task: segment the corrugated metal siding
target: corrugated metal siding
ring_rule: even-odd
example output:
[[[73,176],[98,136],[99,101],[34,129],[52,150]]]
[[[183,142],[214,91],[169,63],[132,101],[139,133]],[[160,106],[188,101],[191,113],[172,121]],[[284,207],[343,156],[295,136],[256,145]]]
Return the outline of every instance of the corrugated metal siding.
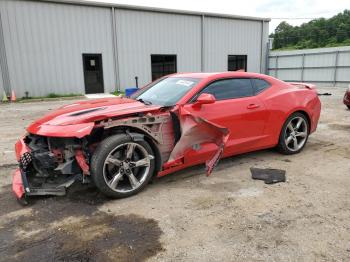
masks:
[[[264,72],[266,47],[268,32],[268,22],[235,19],[205,16],[203,50],[201,41],[202,33],[201,15],[176,14],[148,11],[121,9],[115,8],[115,23],[116,43],[113,42],[112,13],[112,8],[69,4],[16,0],[0,0],[0,12],[3,22],[4,40],[6,47],[7,63],[9,76],[4,81],[8,79],[19,97],[24,95],[27,90],[30,96],[42,96],[51,93],[85,93],[82,59],[82,53],[101,53],[103,60],[104,82],[105,92],[113,91],[120,82],[121,90],[135,85],[135,76],[139,76],[139,82],[141,86],[151,81],[151,54],[177,54],[177,72],[200,72],[203,61],[204,71],[227,71],[227,56],[231,54],[248,54],[248,71],[259,72]],[[201,52],[203,52],[204,60],[202,60]],[[113,46],[117,47],[115,52]]]
[[[127,10],[116,10],[116,25],[119,69],[118,67],[121,89],[135,86],[135,76],[138,76],[140,86],[147,84],[151,81],[151,54],[177,54],[177,72],[199,72],[201,69],[201,18],[198,16],[171,14],[166,14],[150,12]]]
[[[10,88],[10,81],[7,64],[7,59],[6,50],[5,46],[3,29],[2,22],[1,11],[0,14],[0,91],[2,96],[5,90],[8,95]]]
[[[204,45],[205,51],[205,72],[218,71],[227,71],[228,67],[228,55],[248,55],[247,70],[251,72],[260,72],[261,52],[262,22],[258,21],[247,21],[219,18],[205,17],[205,31],[204,35],[205,39]]]
[[[325,67],[334,66],[335,64],[335,55],[334,53],[332,54],[326,54],[318,55],[320,54],[310,55],[305,56],[305,62],[304,66],[307,67],[317,67],[321,66]]]
[[[338,66],[346,66],[350,65],[350,49],[349,47],[349,52],[345,53],[343,53],[339,56],[338,57]]]
[[[26,1],[0,1],[0,7],[3,23],[8,64],[12,88],[17,92],[17,96],[24,96],[24,91],[29,91],[29,96],[43,96],[51,92],[60,93],[85,93],[83,73],[82,53],[102,53],[105,91],[112,91],[115,87],[113,64],[113,54],[111,28],[111,10],[107,8],[90,7]]]
[[[3,81],[1,67],[0,68],[0,101],[2,98],[4,90],[3,85]]]
[[[295,56],[293,57],[279,57],[278,62],[278,67],[281,68],[288,68],[295,67],[295,65],[301,65],[302,63],[302,56]]]
[[[350,47],[342,47],[324,48],[314,49],[283,51],[274,51],[270,53],[269,60],[269,74],[283,80],[292,81],[299,81],[312,82],[319,85],[328,86],[332,85],[341,86],[346,86],[350,84]]]
[[[291,69],[287,70],[279,70],[278,73],[277,78],[284,80],[288,80],[301,79],[301,70]]]

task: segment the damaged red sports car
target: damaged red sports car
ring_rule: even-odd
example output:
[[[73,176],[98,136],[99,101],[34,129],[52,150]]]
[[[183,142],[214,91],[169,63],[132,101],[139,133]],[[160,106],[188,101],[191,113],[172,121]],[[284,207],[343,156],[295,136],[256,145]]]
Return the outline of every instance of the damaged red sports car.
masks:
[[[222,73],[191,73],[170,75],[160,79],[139,90],[129,98],[123,97],[83,101],[61,107],[34,122],[27,128],[28,134],[16,143],[16,154],[19,166],[13,177],[13,189],[18,199],[33,195],[64,195],[67,187],[77,180],[86,183],[92,181],[100,191],[109,196],[117,198],[130,196],[142,190],[154,175],[163,176],[175,171],[205,162],[207,167],[207,175],[211,173],[220,158],[256,150],[275,147],[283,154],[295,154],[303,149],[310,133],[315,131],[319,120],[321,105],[314,86],[301,83],[287,83],[269,76],[254,73],[236,72]]]

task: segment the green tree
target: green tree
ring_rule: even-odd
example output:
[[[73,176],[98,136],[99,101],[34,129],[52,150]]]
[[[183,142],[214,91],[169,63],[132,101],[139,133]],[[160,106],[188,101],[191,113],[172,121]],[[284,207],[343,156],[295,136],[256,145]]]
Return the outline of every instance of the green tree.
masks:
[[[329,19],[321,18],[312,20],[299,26],[293,26],[284,21],[277,26],[274,33],[269,36],[274,39],[273,49],[281,49],[285,48],[292,49],[316,48],[319,47],[330,46],[349,45],[350,39],[350,10],[345,10]]]

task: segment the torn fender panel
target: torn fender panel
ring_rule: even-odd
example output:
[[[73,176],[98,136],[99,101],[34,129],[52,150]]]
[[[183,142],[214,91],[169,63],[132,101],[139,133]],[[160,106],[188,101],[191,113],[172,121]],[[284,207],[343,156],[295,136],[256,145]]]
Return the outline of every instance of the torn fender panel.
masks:
[[[194,115],[189,112],[183,107],[179,107],[178,111],[178,115],[180,120],[181,130],[181,136],[170,155],[168,163],[164,166],[169,168],[172,163],[176,166],[180,159],[183,158],[186,151],[194,147],[204,143],[213,143],[217,145],[217,150],[210,159],[206,161],[207,172],[207,176],[209,176],[219,160],[223,152],[224,148],[229,136],[229,130],[225,127],[220,126],[205,119]]]
[[[30,133],[44,136],[55,137],[74,137],[81,138],[87,135],[89,135],[94,127],[94,122],[71,125],[60,126],[56,126],[41,124],[35,122],[26,129]]]

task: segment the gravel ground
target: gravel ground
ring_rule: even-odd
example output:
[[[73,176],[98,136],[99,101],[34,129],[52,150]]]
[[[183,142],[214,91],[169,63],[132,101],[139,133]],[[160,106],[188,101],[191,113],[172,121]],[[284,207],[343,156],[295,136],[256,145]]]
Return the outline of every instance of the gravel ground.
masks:
[[[331,92],[332,96],[321,96],[323,106],[318,131],[311,136],[305,149],[299,155],[287,156],[281,155],[272,150],[266,150],[223,159],[208,179],[203,166],[198,166],[155,180],[142,192],[136,196],[120,200],[108,200],[90,186],[75,185],[66,197],[56,197],[34,198],[32,204],[24,208],[18,205],[10,191],[11,172],[15,164],[13,148],[16,139],[24,133],[24,129],[32,120],[46,112],[71,101],[57,101],[0,105],[0,261],[175,261],[350,261],[350,139],[350,111],[341,103],[345,89],[323,88],[319,92]],[[283,168],[287,173],[287,182],[268,185],[250,178],[249,167]]]

